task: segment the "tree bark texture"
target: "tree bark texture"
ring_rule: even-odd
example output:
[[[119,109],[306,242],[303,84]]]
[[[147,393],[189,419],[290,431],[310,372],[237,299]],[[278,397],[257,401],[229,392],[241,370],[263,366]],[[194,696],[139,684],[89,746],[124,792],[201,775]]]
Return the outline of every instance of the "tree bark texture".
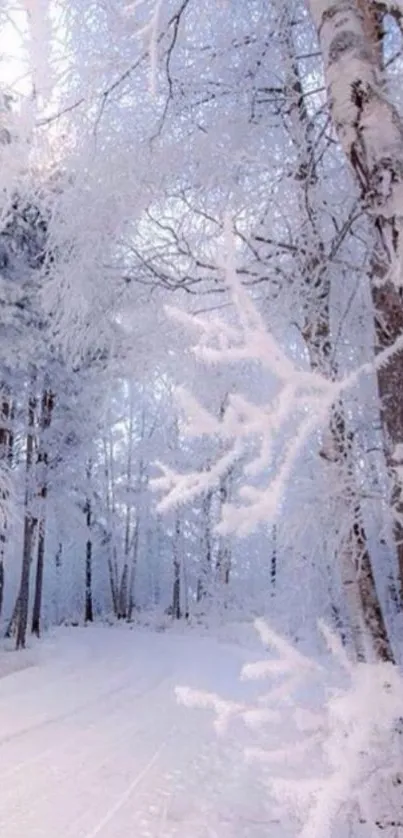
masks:
[[[87,533],[85,564],[85,622],[93,622],[93,603],[92,580],[92,565],[93,557],[92,553],[93,549],[92,538],[92,504],[90,496],[90,484],[92,472],[92,462],[87,463],[87,474],[88,492],[85,505],[85,510]]]
[[[173,586],[172,609],[172,616],[176,619],[180,619],[182,615],[181,614],[181,571],[180,548],[180,536],[181,532],[179,515],[177,515],[175,521],[175,526],[173,548]]]
[[[13,434],[12,430],[13,410],[12,403],[8,388],[4,387],[2,396],[0,402],[0,459],[4,468],[12,466]],[[1,506],[0,513],[0,617],[2,613],[4,596],[5,572],[5,564],[7,544],[8,510],[9,498],[9,494],[6,484],[0,488],[0,502]]]
[[[16,615],[17,629],[16,645],[17,649],[24,648],[26,643],[26,635],[28,619],[30,576],[35,529],[37,524],[37,519],[34,515],[32,507],[33,496],[32,477],[34,446],[34,432],[36,409],[36,397],[31,394],[28,407],[28,426],[26,448],[26,481],[24,505],[25,506],[23,544],[23,550],[20,585],[17,601],[17,611]]]
[[[45,553],[46,511],[46,505],[48,490],[48,468],[49,462],[47,434],[50,428],[54,403],[54,394],[49,390],[45,390],[42,396],[40,423],[40,434],[37,458],[38,480],[38,496],[40,507],[38,530],[37,563],[35,581],[35,588],[31,629],[33,634],[40,636],[42,600]]]
[[[382,66],[382,18],[386,5],[368,0],[309,0],[317,30],[324,63],[329,102],[336,131],[350,163],[360,190],[362,202],[375,236],[375,243],[371,275],[371,290],[374,307],[376,352],[391,348],[403,334],[402,281],[403,185],[403,124],[399,114],[384,92]],[[402,601],[403,597],[403,502],[398,468],[403,465],[403,366],[401,352],[396,352],[377,371],[381,418],[385,442],[385,456],[391,484],[391,503],[394,514],[394,532],[398,562]]]
[[[365,659],[373,654],[384,660],[393,660],[393,654],[376,587],[367,540],[354,468],[352,440],[347,430],[343,406],[340,401],[332,407],[327,436],[328,444],[321,453],[335,471],[347,523],[347,534],[341,540],[337,558],[349,613],[353,643],[358,659]],[[333,356],[333,344],[330,325],[330,282],[326,270],[327,260],[317,218],[316,203],[314,191],[319,184],[309,135],[309,117],[305,104],[302,84],[291,37],[288,33],[286,47],[290,60],[290,86],[295,103],[291,110],[291,127],[298,154],[298,179],[300,186],[300,212],[304,214],[307,224],[307,244],[300,268],[305,286],[304,326],[303,334],[312,370],[317,371],[327,378],[334,378],[336,373]]]

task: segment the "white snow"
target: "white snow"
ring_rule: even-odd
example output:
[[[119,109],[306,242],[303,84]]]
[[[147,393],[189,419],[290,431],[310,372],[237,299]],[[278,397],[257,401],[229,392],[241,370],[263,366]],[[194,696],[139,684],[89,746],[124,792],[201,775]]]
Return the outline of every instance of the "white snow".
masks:
[[[347,832],[356,838],[370,838],[373,824],[379,822],[386,838],[396,838],[395,828],[401,821],[400,768],[402,750],[395,720],[399,719],[403,692],[400,672],[389,664],[351,664],[336,639],[325,630],[333,654],[314,662],[259,620],[255,623],[270,659],[266,673],[257,665],[263,649],[246,625],[206,629],[156,631],[118,627],[64,628],[22,655],[4,651],[0,655],[0,834],[10,838],[168,838],[343,838]],[[262,687],[261,675],[270,682]]]
[[[116,838],[160,836],[182,836],[188,838],[274,835],[275,828],[264,808],[264,797],[254,768],[245,764],[242,737],[216,736],[213,714],[186,708],[177,701],[174,689],[182,683],[197,691],[215,691],[232,701],[248,701],[255,695],[256,685],[239,681],[241,666],[256,659],[252,650],[235,643],[224,643],[207,636],[95,627],[58,630],[51,638],[20,656],[10,652],[0,653],[0,833],[8,838]]]

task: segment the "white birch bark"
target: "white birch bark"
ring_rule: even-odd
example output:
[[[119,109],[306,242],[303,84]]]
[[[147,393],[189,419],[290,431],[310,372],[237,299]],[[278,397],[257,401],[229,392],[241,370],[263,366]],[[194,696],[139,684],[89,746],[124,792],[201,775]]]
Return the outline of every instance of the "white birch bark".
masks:
[[[333,406],[327,435],[328,443],[320,452],[334,473],[332,483],[339,487],[339,500],[344,513],[347,531],[340,541],[337,558],[350,619],[351,634],[357,657],[361,660],[371,657],[371,650],[380,659],[393,660],[393,654],[389,641],[375,584],[355,476],[352,443],[348,433],[343,405],[339,402]],[[310,122],[303,96],[303,88],[289,23],[285,39],[286,60],[289,64],[289,90],[295,101],[290,110],[290,125],[298,156],[299,214],[304,221],[306,256],[301,265],[304,288],[303,305],[305,320],[303,333],[312,369],[318,371],[327,378],[334,378],[336,373],[333,357],[333,348],[330,325],[330,282],[327,269],[325,247],[322,240],[318,214],[320,203],[320,188],[309,136]],[[307,212],[307,202],[311,208]]]
[[[374,45],[368,37],[367,20],[358,2],[351,0],[310,0],[310,6],[317,30],[324,63],[329,102],[335,127],[343,148],[352,165],[361,188],[368,211],[383,222],[379,226],[379,233],[391,264],[395,256],[400,253],[400,242],[403,212],[403,126],[399,114],[384,92]]]
[[[403,220],[403,120],[385,93],[382,50],[383,14],[388,10],[400,22],[398,3],[379,3],[373,0],[309,0],[323,56],[330,109],[341,144],[349,160],[361,191],[362,205],[372,223],[375,238],[371,264],[371,291],[374,308],[375,352],[392,348],[403,333],[403,310],[402,295],[403,277],[402,242]],[[391,353],[387,364],[379,366],[377,374],[381,418],[384,435],[385,458],[390,478],[390,504],[394,520],[394,537],[400,576],[401,602],[403,607],[403,500],[397,471],[402,464],[399,452],[403,451],[403,366],[400,355]]]

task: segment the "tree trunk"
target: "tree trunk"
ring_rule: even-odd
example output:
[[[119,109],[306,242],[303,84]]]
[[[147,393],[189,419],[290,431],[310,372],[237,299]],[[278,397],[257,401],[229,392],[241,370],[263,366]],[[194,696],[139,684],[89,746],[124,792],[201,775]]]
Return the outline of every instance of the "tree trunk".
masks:
[[[31,513],[26,513],[24,520],[23,553],[21,578],[18,602],[17,633],[16,644],[16,649],[25,648],[26,642],[26,635],[28,620],[29,596],[30,574],[36,520],[32,518]]]
[[[197,589],[197,601],[199,602],[211,594],[212,570],[212,555],[211,510],[213,495],[213,491],[209,489],[202,501],[203,523],[202,551],[201,564],[201,568],[198,580]]]
[[[32,475],[34,444],[34,431],[36,407],[36,396],[30,395],[28,410],[28,427],[26,447],[26,481],[24,505],[25,506],[24,523],[23,550],[20,587],[16,607],[16,618],[17,628],[16,649],[25,648],[28,618],[29,598],[30,574],[34,536],[37,520],[34,516],[32,508],[33,493],[32,488]]]
[[[184,617],[187,621],[190,616],[189,593],[188,575],[187,566],[187,561],[186,556],[184,551],[182,551],[182,569],[183,591]]]
[[[271,568],[270,576],[271,588],[271,596],[274,598],[277,581],[277,527],[274,523],[272,531],[272,545]]]
[[[118,604],[118,581],[116,577],[116,566],[112,559],[111,555],[108,555],[108,571],[111,594],[112,604],[114,615],[118,616],[119,605]],[[108,547],[109,550],[109,544]]]
[[[0,618],[1,618],[3,606],[4,598],[4,564],[2,560],[0,562]]]
[[[132,388],[130,388],[129,415],[129,420],[127,433],[128,437],[126,479],[126,493],[127,497],[125,515],[124,552],[124,564],[122,572],[119,594],[118,613],[118,618],[127,619],[130,610],[129,597],[129,589],[131,582],[129,579],[129,559],[132,536],[132,482],[133,460],[134,407]]]
[[[90,460],[87,466],[87,472],[88,492],[85,507],[85,511],[87,531],[86,550],[85,573],[85,622],[93,622],[93,604],[92,581],[92,505],[90,497],[90,485],[92,470],[92,464]]]
[[[13,436],[11,426],[13,415],[12,403],[9,396],[8,388],[3,388],[3,393],[0,406],[0,459],[3,465],[11,467],[12,462]],[[7,543],[7,527],[9,495],[7,487],[3,486],[0,491],[0,502],[1,506],[0,513],[0,617],[2,613],[4,595],[5,573],[5,562]]]
[[[114,487],[113,450],[113,443],[110,432],[108,439],[103,438],[104,460],[104,468],[106,495],[106,501],[108,528],[107,539],[106,543],[108,551],[107,561],[113,611],[115,616],[118,617],[119,605],[119,575],[116,555],[115,534],[115,510]]]
[[[93,622],[93,608],[92,585],[92,542],[91,538],[88,538],[86,544],[86,555],[85,578],[85,622]],[[90,518],[90,513],[87,511],[87,522]]]
[[[31,630],[34,635],[40,636],[40,629],[43,583],[45,552],[46,510],[46,504],[48,489],[48,442],[46,438],[51,422],[54,405],[54,394],[49,390],[45,390],[42,397],[40,424],[40,436],[37,460],[39,486],[38,491],[40,509],[38,533],[37,562],[32,622]]]
[[[127,620],[131,621],[133,617],[133,613],[135,606],[134,590],[138,555],[139,533],[139,522],[136,521],[133,537],[132,548],[131,546],[132,554],[130,572],[128,598],[129,602]]]
[[[8,639],[12,637],[16,629],[18,619],[19,607],[19,592],[14,605],[12,614],[7,626],[4,637]]]
[[[5,394],[1,400],[0,431],[0,460],[5,466],[8,456],[9,434],[9,412],[10,405],[8,397]],[[5,487],[1,487],[0,494],[0,502],[1,506],[0,513],[0,563],[3,569],[3,581],[4,579],[4,567],[7,537],[7,516],[8,492]]]
[[[124,553],[127,564],[130,550],[131,534],[132,500],[131,496],[132,490],[133,455],[134,414],[134,401],[132,387],[130,384],[129,417],[127,433],[128,434],[127,457],[126,482],[126,491],[127,495],[126,510],[125,530]]]
[[[370,660],[375,655],[375,659],[394,662],[394,657],[376,588],[363,520],[361,505],[356,483],[352,435],[347,432],[343,408],[340,404],[334,406],[331,420],[329,445],[321,451],[322,455],[335,470],[335,483],[342,487],[341,498],[346,509],[345,516],[348,522],[347,535],[342,537],[339,553],[342,583],[348,606],[353,641],[358,661]]]
[[[222,584],[227,585],[229,584],[231,568],[231,552],[230,543],[228,537],[220,535],[218,541],[218,548],[216,564],[216,573],[218,581]],[[223,508],[228,501],[229,493],[229,488],[230,474],[227,474],[221,479],[219,487],[219,493],[220,521],[223,513]]]
[[[61,586],[60,581],[61,572],[62,564],[62,559],[63,547],[60,541],[55,556],[56,583],[55,606],[55,612],[56,624],[59,625],[60,623],[60,614],[59,595]]]
[[[34,633],[39,639],[40,633],[41,610],[43,583],[45,548],[45,519],[41,517],[39,524],[38,533],[37,558],[37,563],[35,579],[35,587],[33,609],[31,631],[33,635]]]
[[[129,571],[129,567],[126,561],[125,563],[122,572],[119,593],[118,618],[121,619],[126,619],[128,614],[128,591]]]
[[[324,62],[331,111],[341,144],[350,162],[361,193],[363,206],[372,225],[376,242],[372,261],[371,290],[375,313],[376,352],[391,348],[403,334],[403,312],[401,296],[402,273],[403,191],[403,125],[399,113],[382,91],[382,12],[387,4],[358,0],[347,4],[341,0],[311,0],[310,5],[317,29]],[[385,456],[391,484],[391,500],[395,519],[394,530],[402,599],[403,595],[403,502],[399,473],[403,458],[403,366],[400,353],[395,352],[377,371],[381,418],[385,441]]]
[[[177,513],[175,521],[175,528],[173,546],[173,570],[174,574],[173,585],[172,608],[172,615],[174,618],[179,620],[181,617],[181,587],[180,583],[181,575],[180,546],[180,539],[181,531],[180,526],[179,513]]]
[[[345,505],[344,513],[347,521],[347,535],[340,543],[337,559],[341,572],[343,588],[349,608],[353,641],[358,659],[362,659],[373,653],[382,660],[393,660],[393,655],[376,588],[366,536],[354,468],[352,439],[347,431],[343,405],[339,403],[333,406],[328,431],[328,447],[320,452],[335,468],[340,497]],[[315,189],[319,186],[310,136],[310,123],[304,100],[302,84],[296,60],[290,25],[286,35],[286,46],[290,61],[290,87],[295,101],[290,113],[291,129],[298,156],[297,179],[300,186],[300,211],[306,219],[308,232],[301,259],[300,269],[306,289],[305,318],[303,333],[312,369],[331,379],[336,376],[330,327],[330,281],[328,277],[326,256],[318,222]],[[333,13],[336,5],[332,4],[329,14]]]

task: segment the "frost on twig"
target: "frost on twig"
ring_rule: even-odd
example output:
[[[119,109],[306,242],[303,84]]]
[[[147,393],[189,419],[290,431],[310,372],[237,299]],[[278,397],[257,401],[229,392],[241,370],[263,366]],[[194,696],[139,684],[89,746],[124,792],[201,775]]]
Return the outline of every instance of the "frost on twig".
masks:
[[[238,717],[238,718],[247,710],[246,706],[241,703],[225,700],[216,694],[191,689],[187,687],[177,687],[175,693],[177,698],[180,703],[190,708],[196,707],[213,710],[215,717],[214,726],[218,734],[222,734],[227,731],[229,723]]]
[[[238,364],[248,368],[255,365],[263,379],[270,383],[270,397],[256,401],[241,392],[228,393],[225,409],[219,417],[205,407],[184,386],[176,390],[177,399],[185,419],[184,435],[216,441],[216,457],[209,457],[209,468],[183,473],[157,462],[161,475],[149,483],[160,494],[159,510],[164,511],[196,499],[207,491],[218,487],[221,479],[237,464],[239,476],[238,492],[233,494],[233,502],[224,504],[218,531],[222,534],[246,535],[275,517],[296,464],[310,438],[316,431],[326,429],[330,412],[344,392],[356,386],[361,376],[370,375],[387,365],[394,354],[402,350],[403,337],[399,336],[394,343],[378,353],[374,359],[361,365],[338,380],[331,380],[291,358],[264,321],[252,296],[242,284],[237,273],[233,238],[228,219],[225,226],[224,250],[219,266],[225,279],[232,302],[231,319],[225,311],[192,315],[169,305],[166,310],[170,318],[198,336],[191,350],[198,361],[210,367]]]
[[[209,469],[183,474],[159,463],[161,475],[153,481],[153,488],[163,494],[159,509],[164,510],[191,500],[219,484],[220,480],[236,462],[242,463],[242,485],[235,502],[224,506],[220,529],[222,533],[236,531],[240,534],[250,533],[260,522],[266,522],[276,513],[295,462],[310,435],[324,422],[340,385],[326,379],[319,374],[305,369],[288,356],[273,333],[268,329],[254,301],[237,276],[233,238],[227,221],[222,269],[232,299],[235,316],[230,320],[224,315],[207,313],[193,316],[171,307],[166,310],[171,319],[197,333],[198,339],[192,350],[197,360],[209,365],[241,363],[256,364],[273,384],[269,401],[254,402],[241,393],[229,393],[224,413],[219,419],[205,408],[184,387],[177,391],[178,400],[187,421],[186,433],[190,436],[216,438],[219,454]]]
[[[227,702],[218,696],[180,689],[176,695],[188,706],[212,709],[216,714],[216,726],[221,733],[233,722],[242,719],[252,740],[244,752],[247,761],[260,767],[267,785],[272,816],[280,819],[285,827],[291,817],[296,838],[329,838],[334,835],[356,834],[356,827],[366,825],[365,835],[377,834],[380,827],[388,836],[397,835],[396,826],[403,828],[401,812],[401,745],[398,725],[403,704],[403,681],[398,669],[389,663],[353,664],[348,660],[338,640],[325,625],[319,625],[331,655],[321,666],[294,648],[290,643],[270,629],[264,621],[257,621],[255,625],[270,654],[265,661],[246,665],[242,671],[242,679],[269,679],[269,688],[249,706],[241,703]]]

